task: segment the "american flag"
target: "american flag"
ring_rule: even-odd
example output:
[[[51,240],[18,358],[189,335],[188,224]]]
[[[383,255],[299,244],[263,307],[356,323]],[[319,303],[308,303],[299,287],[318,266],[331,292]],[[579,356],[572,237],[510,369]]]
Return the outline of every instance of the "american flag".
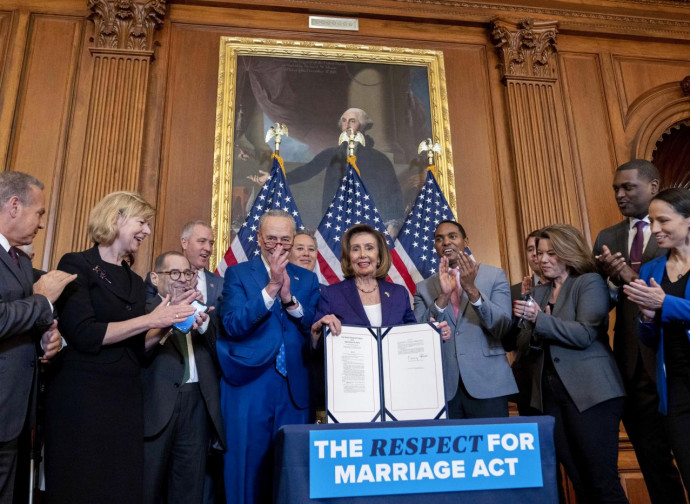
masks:
[[[217,266],[216,272],[222,276],[227,268],[233,265],[250,259],[260,254],[260,250],[257,240],[257,235],[259,220],[262,214],[269,209],[280,209],[290,213],[294,217],[298,229],[304,228],[300,214],[286,180],[282,157],[273,154],[273,165],[268,178],[255,199],[249,214],[224,256]]]
[[[434,247],[434,233],[437,226],[443,220],[455,220],[452,211],[439,186],[433,173],[433,167],[429,167],[424,185],[420,190],[413,206],[398,233],[394,248],[391,252],[393,263],[401,274],[404,285],[412,295],[415,291],[415,284],[436,273],[439,260]],[[466,247],[465,252],[471,256],[471,252]]]
[[[341,253],[341,238],[345,231],[354,225],[359,223],[366,224],[383,233],[387,240],[389,249],[393,247],[393,242],[374,203],[360,178],[355,157],[349,157],[347,170],[336,193],[332,202],[317,229],[316,236],[319,252],[316,271],[322,283],[334,284],[343,279],[340,263]],[[389,274],[395,282],[395,272],[391,271]]]

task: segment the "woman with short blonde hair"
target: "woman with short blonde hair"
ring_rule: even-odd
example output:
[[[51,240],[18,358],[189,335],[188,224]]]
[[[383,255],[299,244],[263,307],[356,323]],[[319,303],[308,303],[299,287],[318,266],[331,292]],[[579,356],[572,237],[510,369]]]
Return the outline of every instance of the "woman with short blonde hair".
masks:
[[[187,298],[182,304],[169,305],[167,296],[157,308],[147,313],[144,280],[131,270],[130,265],[143,240],[151,233],[149,225],[154,216],[154,208],[137,193],[121,191],[109,194],[96,204],[90,215],[88,233],[95,246],[86,251],[64,254],[58,266],[60,270],[77,274],[77,279],[68,286],[55,304],[59,314],[58,328],[67,343],[60,362],[46,388],[46,502],[82,504],[114,502],[141,503],[143,498],[144,434],[143,417],[143,396],[140,371],[146,350],[153,350],[176,321],[182,321],[195,312]]]

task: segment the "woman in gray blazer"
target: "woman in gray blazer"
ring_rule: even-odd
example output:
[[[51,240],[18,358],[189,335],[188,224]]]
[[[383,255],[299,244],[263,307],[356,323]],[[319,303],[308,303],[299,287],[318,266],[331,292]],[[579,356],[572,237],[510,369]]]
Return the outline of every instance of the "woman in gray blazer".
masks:
[[[513,316],[520,318],[523,328],[518,337],[518,346],[522,348],[532,377],[531,406],[555,418],[554,438],[557,456],[573,483],[579,502],[596,503],[628,503],[619,481],[617,467],[619,425],[623,408],[623,384],[610,347],[607,333],[609,305],[607,286],[598,274],[589,248],[580,232],[570,225],[554,225],[543,228],[537,237],[538,256],[543,275],[550,281],[533,289],[532,299],[514,301]]]

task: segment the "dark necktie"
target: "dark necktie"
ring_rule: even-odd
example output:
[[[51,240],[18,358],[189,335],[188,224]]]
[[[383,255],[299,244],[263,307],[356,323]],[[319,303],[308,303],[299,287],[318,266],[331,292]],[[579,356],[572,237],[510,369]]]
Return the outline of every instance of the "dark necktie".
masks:
[[[632,244],[629,255],[631,268],[636,272],[639,272],[642,262],[644,239],[644,227],[648,224],[644,221],[641,220],[635,223],[636,231]]]
[[[20,263],[18,251],[16,247],[13,246],[9,248],[9,254],[12,259],[17,266],[18,267],[20,267]]]
[[[190,378],[190,360],[188,348],[187,343],[187,338],[185,333],[176,329],[173,329],[173,333],[176,338],[181,351],[182,355],[184,359],[184,367],[185,367],[181,383],[183,386]]]

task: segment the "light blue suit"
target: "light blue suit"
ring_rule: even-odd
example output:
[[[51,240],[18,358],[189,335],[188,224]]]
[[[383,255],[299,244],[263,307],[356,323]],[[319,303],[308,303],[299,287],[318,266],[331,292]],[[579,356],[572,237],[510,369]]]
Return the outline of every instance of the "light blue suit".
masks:
[[[437,321],[447,321],[452,331],[451,339],[443,344],[443,367],[446,400],[450,401],[457,393],[460,376],[466,389],[473,398],[484,399],[506,396],[517,392],[517,386],[506,357],[506,353],[502,345],[501,339],[510,329],[512,325],[510,288],[503,270],[481,264],[479,268],[475,284],[483,299],[482,306],[476,307],[470,304],[466,293],[462,294],[457,320],[450,305],[442,312],[437,309],[435,301],[441,291],[438,276],[435,275],[417,284],[414,299],[414,313],[418,322],[427,322],[432,317]]]
[[[224,476],[227,503],[252,503],[269,501],[272,484],[272,441],[281,425],[308,422],[310,401],[308,363],[304,356],[309,353],[310,329],[319,295],[319,284],[315,274],[291,263],[287,265],[292,295],[300,302],[304,316],[296,318],[286,312],[278,298],[268,311],[261,292],[270,280],[263,261],[259,258],[230,267],[226,272],[221,307],[221,318],[226,334],[220,335],[216,345],[223,376],[221,383],[221,402],[228,446],[225,456]],[[275,368],[276,357],[284,343],[287,379],[280,375]]]

